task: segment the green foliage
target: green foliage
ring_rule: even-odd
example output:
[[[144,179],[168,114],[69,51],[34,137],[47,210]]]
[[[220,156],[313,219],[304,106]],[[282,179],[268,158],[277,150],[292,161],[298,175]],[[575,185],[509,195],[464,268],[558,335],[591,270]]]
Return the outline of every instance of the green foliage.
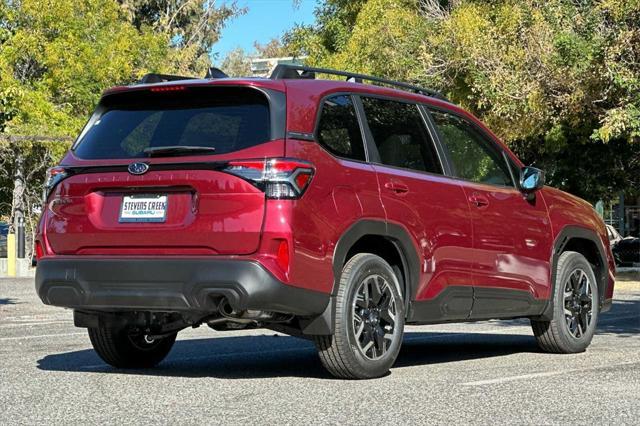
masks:
[[[37,0],[23,0],[19,2],[2,3],[6,13],[2,27],[8,35],[0,47],[0,96],[2,100],[0,114],[0,131],[12,134],[30,134],[56,136],[76,134],[106,87],[128,83],[148,71],[162,68],[168,49],[167,35],[153,33],[147,30],[139,31],[125,20],[122,11],[115,1],[87,0],[83,1],[61,0],[43,3]]]
[[[242,48],[238,47],[227,54],[220,65],[221,69],[229,76],[234,77],[251,76],[251,59]]]
[[[210,54],[215,43],[219,40],[222,29],[228,20],[245,12],[246,8],[239,8],[235,1],[227,2],[217,6],[215,1],[202,0],[118,0],[128,19],[140,32],[151,28],[154,33],[166,35],[171,47],[167,59],[168,68],[179,74],[190,75],[204,75],[206,71],[211,65]]]
[[[534,0],[510,1],[371,0],[354,2],[327,0],[317,10],[317,25],[293,28],[284,38],[285,42],[308,55],[310,64],[370,73],[417,83],[443,91],[454,102],[473,112],[527,160],[536,160],[537,165],[554,170],[548,175],[551,184],[571,191],[590,200],[612,197],[617,190],[638,191],[640,179],[636,164],[640,161],[640,1],[612,0],[590,1],[552,0],[542,3]],[[572,156],[578,154],[583,160],[592,155],[607,155],[611,161],[583,161],[577,173]],[[636,174],[623,178],[619,174],[620,170]]]
[[[13,179],[17,158],[24,158],[29,204],[38,197],[46,168],[56,163],[68,148],[70,137],[77,135],[105,89],[115,85],[131,83],[149,72],[197,73],[201,76],[210,64],[209,53],[226,20],[242,12],[233,1],[217,8],[214,2],[202,0],[167,1],[155,0],[0,0],[0,163],[0,217],[11,214]],[[62,137],[59,141],[43,141],[37,138],[8,138],[7,135]]]

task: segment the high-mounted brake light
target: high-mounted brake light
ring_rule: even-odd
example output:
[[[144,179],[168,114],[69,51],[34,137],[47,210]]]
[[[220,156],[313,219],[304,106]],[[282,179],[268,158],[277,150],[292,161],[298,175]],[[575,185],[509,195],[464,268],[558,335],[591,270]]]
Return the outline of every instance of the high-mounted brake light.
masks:
[[[229,162],[223,170],[247,180],[265,192],[265,196],[270,199],[295,199],[300,198],[309,185],[314,173],[314,169],[311,163],[301,160],[286,158],[270,158],[258,160],[242,160]]]
[[[43,196],[43,201],[46,202],[46,201],[53,190],[62,180],[69,176],[68,170],[63,167],[58,166],[50,168],[46,171],[46,176],[44,185]]]
[[[173,92],[178,91],[185,90],[185,86],[177,85],[172,85],[168,86],[164,86],[156,87],[149,88],[151,92]]]

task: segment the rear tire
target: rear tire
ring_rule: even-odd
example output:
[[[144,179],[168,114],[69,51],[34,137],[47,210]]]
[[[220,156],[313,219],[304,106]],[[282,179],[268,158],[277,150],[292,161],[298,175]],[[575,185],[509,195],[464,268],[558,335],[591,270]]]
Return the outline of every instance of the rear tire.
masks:
[[[585,351],[592,339],[596,328],[599,312],[599,300],[597,282],[590,264],[582,254],[576,252],[566,251],[560,255],[557,265],[555,288],[553,299],[553,317],[551,321],[541,321],[531,320],[532,328],[539,346],[543,351],[553,353],[577,353]]]
[[[174,344],[178,333],[174,333],[164,338],[148,341],[146,335],[140,334],[132,334],[129,329],[95,328],[89,328],[88,331],[91,342],[98,355],[107,363],[117,368],[149,368],[158,364],[167,356]]]
[[[349,379],[365,379],[379,377],[385,375],[396,360],[402,343],[404,324],[404,305],[399,288],[399,282],[393,270],[385,260],[376,255],[364,253],[355,255],[343,267],[336,299],[335,328],[334,334],[314,337],[322,364],[334,377]]]

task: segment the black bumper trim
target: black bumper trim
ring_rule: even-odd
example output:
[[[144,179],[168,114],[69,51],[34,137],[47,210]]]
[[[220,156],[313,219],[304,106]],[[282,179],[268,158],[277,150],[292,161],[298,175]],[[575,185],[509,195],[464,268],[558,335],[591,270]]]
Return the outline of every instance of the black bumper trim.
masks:
[[[306,316],[314,316],[323,312],[331,295],[284,284],[278,280],[257,262],[244,260],[176,258],[166,259],[131,259],[121,258],[93,259],[74,257],[64,258],[41,259],[38,263],[35,280],[37,293],[45,304],[84,310],[111,311],[143,310],[148,311],[181,311],[214,312],[222,297],[226,297],[235,310],[260,310]]]

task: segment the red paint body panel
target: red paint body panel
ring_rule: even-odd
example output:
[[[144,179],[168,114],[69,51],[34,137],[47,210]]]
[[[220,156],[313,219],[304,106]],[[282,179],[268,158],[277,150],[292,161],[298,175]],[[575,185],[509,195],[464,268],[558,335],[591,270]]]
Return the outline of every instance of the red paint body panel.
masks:
[[[441,176],[399,169],[380,165],[375,166],[380,183],[382,203],[385,209],[387,220],[403,227],[409,232],[419,256],[421,268],[416,300],[430,299],[435,297],[449,285],[466,286],[472,285],[472,266],[473,262],[472,241],[472,228],[469,216],[469,207],[460,184],[456,180]],[[398,193],[389,188],[389,184],[397,184],[406,186],[407,192]]]
[[[83,174],[64,180],[49,198],[38,228],[38,237],[48,256],[84,255],[92,256],[213,256],[257,260],[284,283],[329,294],[334,286],[333,262],[336,245],[347,229],[359,220],[368,219],[400,225],[408,233],[419,260],[418,289],[411,299],[421,301],[435,298],[450,285],[474,286],[523,290],[537,299],[548,299],[550,295],[551,263],[554,241],[565,226],[578,226],[596,231],[607,249],[609,277],[613,283],[613,262],[604,225],[586,202],[555,189],[545,188],[538,193],[534,203],[527,202],[516,189],[477,184],[449,177],[336,158],[315,142],[291,139],[268,142],[251,148],[222,155],[204,155],[147,159],[150,164],[256,159],[283,156],[305,160],[313,165],[315,173],[306,192],[298,200],[267,200],[261,191],[243,179],[226,173],[206,170],[156,171],[137,177],[124,172]],[[448,109],[465,117],[492,134],[481,122],[463,110],[447,102],[425,96],[382,87],[337,81],[306,80],[230,79],[183,81],[181,85],[246,85],[286,92],[286,131],[312,134],[315,129],[320,101],[329,94],[342,92],[384,95]],[[165,223],[118,223],[120,199],[124,193],[168,193],[169,212]],[[128,165],[132,160],[82,160],[69,152],[60,163],[65,166]],[[287,241],[289,263],[285,268],[278,264],[277,255],[282,239]],[[485,197],[490,205],[480,209],[467,200],[475,194]],[[150,85],[112,88],[105,95],[122,91],[147,90]],[[401,194],[386,189],[389,184],[403,184],[409,190]],[[518,166],[523,164],[494,136]],[[612,283],[607,289],[607,297],[612,297]]]
[[[300,200],[295,201],[295,208],[291,209],[290,224],[293,234],[294,255],[291,266],[291,282],[325,292],[332,291],[334,281],[332,263],[335,246],[345,230],[358,220],[365,218],[384,221],[385,217],[378,190],[378,183],[373,167],[369,164],[338,159],[332,156],[316,143],[307,141],[287,140],[287,157],[303,158],[315,165],[316,173],[310,187]]]
[[[571,226],[580,227],[596,232],[601,241],[606,252],[607,260],[607,272],[608,280],[605,297],[610,300],[613,296],[615,277],[615,264],[606,230],[605,224],[592,207],[585,201],[577,197],[554,188],[546,187],[541,191],[548,206],[549,217],[552,228],[554,241],[565,227]]]
[[[470,203],[471,217],[473,228],[473,255],[474,285],[481,287],[503,288],[528,292],[538,299],[547,299],[550,295],[550,254],[553,242],[547,210],[543,196],[538,194],[532,202],[527,201],[519,191],[514,188],[486,185],[464,181],[462,185],[467,198],[480,197],[488,204],[480,206]]]

